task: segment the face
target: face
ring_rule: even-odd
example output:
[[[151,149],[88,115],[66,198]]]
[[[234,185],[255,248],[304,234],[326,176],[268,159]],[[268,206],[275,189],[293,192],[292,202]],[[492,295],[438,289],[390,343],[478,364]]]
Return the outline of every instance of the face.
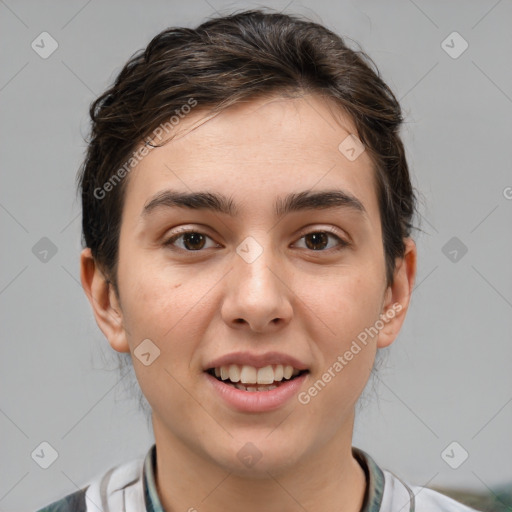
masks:
[[[354,407],[369,377],[377,348],[391,344],[401,325],[412,283],[399,275],[393,288],[387,288],[381,228],[372,163],[366,151],[352,161],[337,148],[355,129],[350,119],[317,96],[264,99],[232,107],[192,130],[187,129],[206,114],[193,112],[178,125],[179,135],[164,146],[152,150],[131,173],[126,187],[119,246],[118,286],[120,302],[112,307],[120,322],[115,328],[106,317],[98,320],[114,349],[131,352],[138,381],[152,408],[155,436],[186,447],[201,457],[232,472],[280,471],[352,437]],[[207,201],[176,200],[172,194],[210,194]],[[241,389],[221,381],[225,377],[259,382]],[[260,462],[250,470],[239,455],[261,453]],[[319,205],[312,196],[331,192]],[[286,382],[286,372],[298,373]],[[381,315],[392,310],[383,323]]]

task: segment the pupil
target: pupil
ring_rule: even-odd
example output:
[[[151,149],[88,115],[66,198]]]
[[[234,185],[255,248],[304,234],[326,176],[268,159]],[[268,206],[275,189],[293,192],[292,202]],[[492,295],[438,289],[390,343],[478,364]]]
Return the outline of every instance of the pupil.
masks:
[[[187,233],[184,237],[184,243],[187,247],[192,249],[193,250],[197,250],[203,247],[204,243],[204,236],[199,233]],[[195,246],[198,242],[200,246],[198,247]],[[191,244],[194,247],[190,247]]]
[[[313,233],[306,236],[306,244],[308,248],[314,250],[318,250],[319,248],[318,247],[314,247],[314,245],[320,243],[318,242],[322,242],[322,247],[323,249],[326,245],[328,240],[328,237],[326,233]],[[308,239],[313,241],[312,243],[308,243]]]

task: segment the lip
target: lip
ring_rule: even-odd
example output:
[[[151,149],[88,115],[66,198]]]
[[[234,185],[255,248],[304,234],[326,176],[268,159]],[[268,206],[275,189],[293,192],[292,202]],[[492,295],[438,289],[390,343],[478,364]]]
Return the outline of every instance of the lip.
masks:
[[[205,366],[202,370],[206,371],[212,368],[218,368],[222,366],[227,366],[231,364],[244,365],[252,366],[258,368],[262,368],[269,365],[289,365],[299,370],[308,370],[308,366],[297,359],[287,354],[276,352],[267,352],[263,354],[255,354],[247,352],[234,352],[220,357],[212,361]]]
[[[208,382],[212,387],[213,391],[229,406],[241,412],[251,412],[255,413],[275,410],[281,407],[294,397],[299,391],[309,373],[310,372],[306,372],[289,381],[283,381],[283,383],[274,389],[269,391],[257,391],[251,392],[240,390],[219,380],[205,371],[204,374]]]

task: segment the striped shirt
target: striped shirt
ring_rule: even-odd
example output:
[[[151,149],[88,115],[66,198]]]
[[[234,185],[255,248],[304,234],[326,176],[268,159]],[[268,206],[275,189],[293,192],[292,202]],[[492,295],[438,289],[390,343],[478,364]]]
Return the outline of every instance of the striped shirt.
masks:
[[[149,450],[144,459],[138,459],[112,468],[103,475],[99,476],[84,488],[39,510],[41,512],[165,512],[158,495],[155,478],[156,468],[156,445],[154,444]],[[361,512],[478,512],[444,495],[430,489],[408,484],[389,471],[380,468],[368,454],[359,448],[352,447],[352,453],[363,469],[366,475],[367,485]]]

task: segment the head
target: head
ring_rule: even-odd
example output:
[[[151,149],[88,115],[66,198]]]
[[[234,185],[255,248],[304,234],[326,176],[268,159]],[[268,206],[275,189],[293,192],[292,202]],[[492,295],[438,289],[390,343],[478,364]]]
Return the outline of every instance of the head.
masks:
[[[193,451],[232,470],[239,462],[234,455],[249,439],[266,454],[267,468],[294,462],[318,450],[352,423],[354,407],[371,373],[378,349],[389,346],[398,334],[407,311],[416,268],[416,248],[411,236],[415,199],[399,129],[403,119],[398,102],[365,53],[350,49],[340,37],[322,26],[286,15],[250,11],[206,22],[196,29],[174,28],[163,31],[125,65],[114,84],[91,105],[92,131],[79,179],[83,210],[82,281],[99,325],[114,350],[131,355],[137,379],[152,409],[155,432],[173,436]],[[213,398],[207,371],[218,357],[240,352],[263,355],[273,352],[289,355],[306,368],[301,396],[279,408],[257,413],[235,410]],[[150,352],[145,365],[136,350]],[[270,437],[269,428],[281,424]]]

